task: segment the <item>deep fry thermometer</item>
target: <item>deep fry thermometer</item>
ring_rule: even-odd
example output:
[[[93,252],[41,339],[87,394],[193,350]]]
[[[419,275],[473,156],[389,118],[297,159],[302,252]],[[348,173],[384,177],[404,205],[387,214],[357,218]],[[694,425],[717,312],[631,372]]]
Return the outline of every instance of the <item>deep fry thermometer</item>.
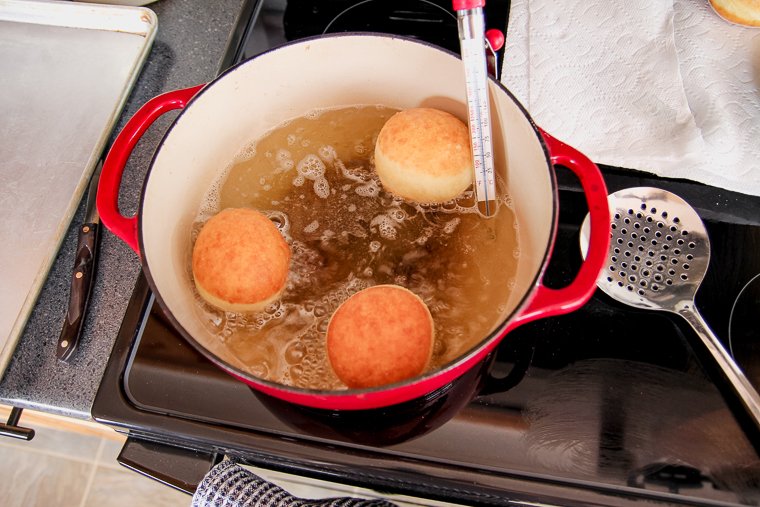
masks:
[[[475,190],[478,203],[483,203],[481,209],[489,217],[494,210],[492,204],[496,197],[490,110],[488,90],[488,78],[485,45],[485,24],[483,10],[486,0],[453,0],[453,7],[457,14],[461,54],[464,66],[468,115],[475,183]]]

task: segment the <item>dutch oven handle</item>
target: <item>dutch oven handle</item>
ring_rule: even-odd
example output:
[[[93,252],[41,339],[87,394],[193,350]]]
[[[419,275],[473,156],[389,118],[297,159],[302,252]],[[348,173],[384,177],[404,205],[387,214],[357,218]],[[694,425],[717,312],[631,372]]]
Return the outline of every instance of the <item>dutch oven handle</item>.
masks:
[[[122,176],[127,162],[134,148],[145,132],[160,116],[169,111],[184,108],[190,100],[205,85],[198,85],[189,88],[167,92],[152,99],[142,106],[128,122],[116,138],[104,162],[97,192],[97,207],[102,223],[129,246],[140,256],[137,231],[138,221],[136,214],[128,218],[122,215],[118,207],[118,197]]]
[[[540,284],[532,301],[517,319],[520,324],[541,318],[564,314],[574,311],[584,305],[593,294],[596,288],[596,282],[607,256],[610,238],[610,219],[607,188],[598,167],[582,153],[541,130],[542,135],[548,148],[551,162],[568,168],[578,177],[586,197],[590,218],[590,229],[588,253],[575,278],[568,286],[560,289],[552,289]]]

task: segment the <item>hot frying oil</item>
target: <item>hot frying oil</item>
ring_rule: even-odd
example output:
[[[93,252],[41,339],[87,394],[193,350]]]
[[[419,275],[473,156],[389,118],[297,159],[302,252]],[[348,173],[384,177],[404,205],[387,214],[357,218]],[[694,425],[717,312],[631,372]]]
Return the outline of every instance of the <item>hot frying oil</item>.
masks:
[[[280,126],[246,148],[237,157],[200,214],[196,229],[213,213],[228,207],[253,207],[274,220],[293,251],[291,269],[282,299],[258,314],[237,314],[218,311],[197,298],[211,328],[250,373],[276,382],[316,389],[344,389],[327,362],[325,334],[331,315],[344,300],[357,291],[378,284],[401,284],[422,298],[434,317],[436,337],[431,368],[437,368],[460,356],[487,336],[512,310],[506,307],[519,260],[515,218],[507,191],[501,186],[496,215],[487,219],[478,212],[471,191],[454,201],[436,205],[409,203],[385,191],[374,172],[373,145],[382,126],[396,110],[378,106],[361,106],[314,112]]]

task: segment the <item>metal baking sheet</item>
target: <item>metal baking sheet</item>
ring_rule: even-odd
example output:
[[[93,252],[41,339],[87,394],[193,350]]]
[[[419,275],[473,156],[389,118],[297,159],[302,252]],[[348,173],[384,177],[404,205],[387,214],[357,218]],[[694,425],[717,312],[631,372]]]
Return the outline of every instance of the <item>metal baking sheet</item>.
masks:
[[[55,1],[0,0],[0,167],[0,265],[3,271],[0,283],[0,378],[5,370],[93,171],[152,45],[157,27],[157,18],[151,10],[144,8]]]

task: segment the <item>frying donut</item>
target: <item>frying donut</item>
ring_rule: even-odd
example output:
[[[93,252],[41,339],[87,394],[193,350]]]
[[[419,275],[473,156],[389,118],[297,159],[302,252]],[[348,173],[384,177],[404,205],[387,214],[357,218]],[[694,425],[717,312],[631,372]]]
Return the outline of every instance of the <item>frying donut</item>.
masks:
[[[251,312],[263,310],[267,305],[279,297],[285,286],[289,270],[291,254],[288,244],[272,221],[256,210],[244,208],[227,208],[207,221],[199,233],[193,249],[192,268],[195,284],[200,295],[210,304],[225,311],[236,312]]]
[[[455,198],[471,185],[473,172],[469,132],[467,126],[455,116],[440,110],[428,108],[412,108],[394,114],[383,126],[378,136],[375,147],[375,163],[376,171],[384,187],[392,193],[410,201],[426,203],[445,202]]]
[[[369,388],[398,382],[421,374],[427,368],[432,354],[434,339],[434,326],[432,317],[426,305],[417,295],[402,287],[394,285],[379,285],[363,290],[346,299],[332,316],[327,329],[327,348],[329,361],[338,378],[350,388]]]

